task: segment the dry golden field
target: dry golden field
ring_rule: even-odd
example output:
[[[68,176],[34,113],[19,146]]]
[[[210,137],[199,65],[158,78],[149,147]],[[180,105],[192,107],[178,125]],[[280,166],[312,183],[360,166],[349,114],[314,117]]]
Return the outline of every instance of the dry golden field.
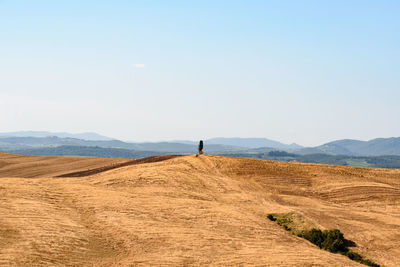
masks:
[[[357,244],[353,250],[384,266],[400,266],[400,170],[347,167],[313,164],[291,163],[211,156],[154,157],[150,159],[140,160],[61,157],[34,157],[0,153],[0,266],[192,266],[207,265],[224,266],[363,266],[341,255],[321,250],[309,242],[285,231],[275,223],[265,219],[268,213],[294,212],[301,215],[314,224],[325,229],[337,228]]]

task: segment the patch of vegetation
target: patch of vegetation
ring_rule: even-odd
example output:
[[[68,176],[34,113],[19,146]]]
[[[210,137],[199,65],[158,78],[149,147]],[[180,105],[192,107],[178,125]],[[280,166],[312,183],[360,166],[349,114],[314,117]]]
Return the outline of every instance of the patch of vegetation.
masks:
[[[284,214],[268,214],[267,217],[269,220],[274,221],[284,229],[291,232],[291,233],[296,235],[301,234],[304,229],[311,229],[316,226],[312,223],[308,221],[304,220],[303,216],[300,214],[292,212]]]
[[[267,217],[268,219],[272,221],[276,221],[277,220],[272,214],[268,214]]]
[[[362,159],[358,160],[352,159],[354,160],[346,160],[346,162],[349,166],[360,167],[372,167],[375,165],[366,162],[366,161]]]
[[[267,218],[272,221],[276,221],[278,225],[282,226],[285,230],[289,231],[292,229],[287,225],[292,222],[291,218],[287,216],[279,216],[275,214],[269,214],[268,213]]]
[[[289,213],[287,214],[268,214],[267,218],[272,221],[276,221],[278,225],[282,226],[285,230],[290,231],[294,234],[309,241],[317,246],[321,249],[329,251],[333,253],[339,253],[346,256],[350,259],[365,265],[375,267],[379,267],[380,265],[370,260],[365,258],[361,255],[348,249],[349,244],[354,244],[354,242],[345,239],[343,233],[341,233],[339,229],[323,230],[316,228],[312,228],[308,230],[299,230],[300,227],[304,227],[307,225],[303,219],[303,224],[294,223],[294,219],[302,217],[293,213]],[[295,225],[295,229],[290,228]]]
[[[360,254],[359,254],[355,252],[349,251],[345,253],[346,256],[350,258],[350,259],[358,262],[365,265],[375,267],[379,267],[380,265],[375,263],[372,261],[368,259],[363,258]]]
[[[322,231],[315,228],[308,231],[302,232],[301,237],[308,240],[322,249],[324,249],[334,253],[343,252],[349,251],[345,245],[345,241],[342,233],[338,229],[326,230]]]

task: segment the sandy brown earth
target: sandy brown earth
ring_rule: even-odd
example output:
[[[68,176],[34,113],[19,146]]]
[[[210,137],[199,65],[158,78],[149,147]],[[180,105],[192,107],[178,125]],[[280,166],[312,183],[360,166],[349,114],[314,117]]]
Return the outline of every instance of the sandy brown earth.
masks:
[[[379,169],[279,162],[200,155],[143,161],[119,166],[131,160],[57,157],[31,157],[0,154],[0,266],[142,266],[155,265],[170,266],[201,265],[238,266],[363,266],[341,255],[321,250],[305,240],[291,234],[265,218],[268,213],[297,212],[323,229],[337,228],[357,244],[354,250],[384,266],[400,266],[400,170]],[[64,178],[53,178],[94,169],[100,170],[81,177]]]
[[[48,157],[40,156],[31,156],[3,153],[0,152],[0,177],[38,178],[41,177],[53,177],[62,175],[68,173],[89,170],[99,168],[106,166],[111,166],[131,161],[126,159],[93,158],[87,157],[66,157],[46,156]]]

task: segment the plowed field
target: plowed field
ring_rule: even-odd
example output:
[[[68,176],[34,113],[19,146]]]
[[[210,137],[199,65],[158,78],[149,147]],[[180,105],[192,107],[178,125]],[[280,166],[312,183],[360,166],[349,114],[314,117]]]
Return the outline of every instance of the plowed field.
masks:
[[[363,266],[341,255],[321,250],[305,240],[291,234],[265,218],[268,213],[296,212],[322,229],[339,228],[347,238],[355,242],[353,250],[383,266],[400,266],[400,170],[364,168],[280,162],[210,156],[158,157],[142,160],[59,157],[37,157],[21,156],[2,153],[0,157],[0,266],[137,266],[160,265],[164,266],[209,265],[230,266],[234,265],[283,266]]]

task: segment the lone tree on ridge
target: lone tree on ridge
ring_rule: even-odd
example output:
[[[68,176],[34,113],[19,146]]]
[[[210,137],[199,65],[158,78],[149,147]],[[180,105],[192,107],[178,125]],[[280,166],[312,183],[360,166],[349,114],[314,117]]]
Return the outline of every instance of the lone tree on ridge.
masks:
[[[202,154],[203,153],[202,149],[203,151],[203,140],[200,140],[198,148],[199,154]]]

